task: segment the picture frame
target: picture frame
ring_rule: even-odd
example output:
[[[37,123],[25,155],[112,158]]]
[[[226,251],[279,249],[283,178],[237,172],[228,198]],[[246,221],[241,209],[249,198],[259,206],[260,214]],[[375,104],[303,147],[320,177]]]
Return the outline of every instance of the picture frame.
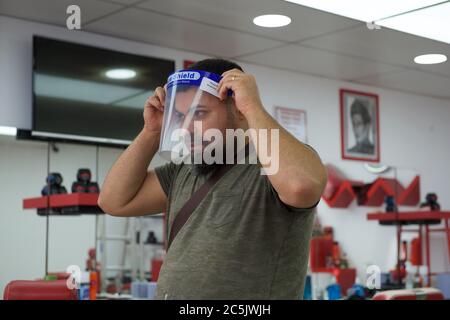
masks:
[[[284,107],[278,106],[274,106],[274,117],[277,122],[297,139],[303,143],[308,143],[307,130],[307,114],[305,110]]]
[[[377,94],[347,89],[340,89],[340,109],[341,131],[341,149],[342,159],[370,162],[380,162],[380,155],[379,104],[379,98]]]

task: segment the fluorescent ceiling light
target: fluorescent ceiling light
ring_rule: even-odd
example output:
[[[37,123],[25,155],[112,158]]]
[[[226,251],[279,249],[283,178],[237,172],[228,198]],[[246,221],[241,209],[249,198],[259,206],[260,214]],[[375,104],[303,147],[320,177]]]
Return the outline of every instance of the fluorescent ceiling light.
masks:
[[[17,132],[17,128],[13,127],[4,126],[0,126],[0,135],[3,135],[16,136]]]
[[[417,55],[414,59],[414,62],[418,64],[438,64],[447,61],[447,57],[445,55],[441,54],[426,54],[418,56]]]
[[[105,74],[108,78],[115,79],[128,79],[133,78],[136,76],[136,72],[134,70],[128,69],[112,69],[107,71],[106,70]]]
[[[378,25],[404,32],[446,43],[450,43],[450,2],[438,5],[395,17],[390,18],[377,22]]]
[[[273,14],[268,14],[266,15],[262,15],[258,16],[253,19],[253,23],[258,26],[271,28],[276,27],[282,27],[287,25],[291,23],[291,18],[287,16],[283,15]]]
[[[371,22],[409,11],[439,3],[444,1],[440,0],[401,0],[403,1],[395,0],[285,0],[285,1],[305,6],[343,16],[354,19],[366,22]]]

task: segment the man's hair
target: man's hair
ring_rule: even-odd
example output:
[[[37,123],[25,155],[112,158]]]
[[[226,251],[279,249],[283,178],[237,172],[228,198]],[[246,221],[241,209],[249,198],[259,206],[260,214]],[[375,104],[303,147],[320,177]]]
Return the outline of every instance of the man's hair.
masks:
[[[367,124],[371,122],[371,117],[368,111],[367,106],[365,102],[358,99],[355,99],[351,106],[351,117],[352,117],[357,114],[360,114],[363,120],[363,124]]]
[[[231,61],[223,59],[217,58],[211,58],[209,59],[205,59],[194,63],[187,68],[187,70],[199,70],[214,73],[220,75],[225,72],[232,69],[236,68],[243,71],[242,67],[235,63]]]
[[[235,63],[228,60],[217,58],[209,58],[196,62],[189,66],[186,70],[197,70],[209,72],[217,74],[220,76],[225,72],[232,69],[236,68],[243,71],[242,67]],[[191,85],[179,85],[177,89],[178,92],[182,92],[191,89]]]

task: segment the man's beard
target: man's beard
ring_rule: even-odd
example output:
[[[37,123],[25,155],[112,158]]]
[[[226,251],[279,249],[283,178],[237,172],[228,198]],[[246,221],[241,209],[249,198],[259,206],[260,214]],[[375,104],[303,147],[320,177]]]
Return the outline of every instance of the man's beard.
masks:
[[[224,165],[229,157],[227,157],[227,149],[224,145],[222,152],[222,159],[220,159],[219,163],[214,162],[210,164],[204,163],[202,157],[202,163],[196,163],[193,161],[188,165],[191,169],[191,173],[195,176],[203,176],[208,174],[218,168]],[[241,161],[241,157],[250,156],[251,152],[250,147],[250,142],[248,142],[243,145],[237,144],[236,140],[230,153],[232,154],[232,158],[234,158],[234,163],[237,163],[237,161]],[[211,152],[214,157],[215,149]]]
[[[202,156],[202,163],[196,164],[194,161],[193,154],[191,154],[191,163],[193,163],[188,166],[191,168],[191,173],[195,176],[203,176],[208,174],[216,169],[220,167],[225,163],[225,159],[227,159],[227,152],[226,142],[224,138],[224,143],[222,148],[222,163],[216,163],[208,164],[203,162],[204,160]],[[235,118],[231,110],[231,106],[227,104],[227,128],[232,128],[236,129]],[[238,145],[236,136],[234,139],[233,149],[232,154],[236,155]],[[215,149],[211,151],[213,158],[215,155]],[[202,148],[202,154],[206,144]]]
[[[191,163],[193,163],[189,165],[191,172],[194,176],[203,176],[208,174],[216,169],[221,166],[225,163],[226,155],[226,149],[224,145],[223,150],[223,156],[222,163],[215,163],[215,162],[210,164],[204,163],[203,156],[202,159],[202,163],[195,163],[194,160],[194,156],[192,153],[191,158]],[[214,155],[215,157],[215,149],[211,151],[213,157]]]

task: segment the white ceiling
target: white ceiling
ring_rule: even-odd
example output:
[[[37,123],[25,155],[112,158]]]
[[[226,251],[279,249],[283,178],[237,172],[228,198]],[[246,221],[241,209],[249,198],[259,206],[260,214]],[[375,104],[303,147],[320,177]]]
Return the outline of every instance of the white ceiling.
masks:
[[[64,26],[66,17],[65,12],[68,5],[77,3],[81,9],[83,30],[214,56],[219,56],[240,61],[358,83],[416,93],[450,100],[450,60],[443,64],[431,66],[419,66],[411,60],[417,55],[427,53],[444,53],[450,58],[450,45],[385,28],[378,30],[369,30],[365,23],[279,0],[53,0],[0,0],[0,14],[35,21]],[[269,13],[287,14],[292,18],[292,23],[285,28],[268,29],[255,26],[252,22],[254,16]]]

